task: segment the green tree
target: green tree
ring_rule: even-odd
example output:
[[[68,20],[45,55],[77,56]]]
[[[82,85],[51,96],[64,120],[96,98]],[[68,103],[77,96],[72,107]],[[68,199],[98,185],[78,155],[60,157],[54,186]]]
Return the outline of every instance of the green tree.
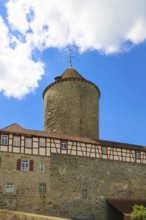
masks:
[[[133,210],[130,216],[131,219],[134,220],[146,220],[146,208],[142,205],[136,205],[136,203],[133,207]]]

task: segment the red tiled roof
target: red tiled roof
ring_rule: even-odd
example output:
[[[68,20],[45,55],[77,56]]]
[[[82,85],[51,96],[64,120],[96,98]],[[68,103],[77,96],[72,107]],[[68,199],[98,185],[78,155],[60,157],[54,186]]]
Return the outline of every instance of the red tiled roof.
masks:
[[[146,207],[146,199],[106,199],[106,202],[111,205],[115,208],[120,212],[123,214],[130,214],[132,212],[132,208],[135,204],[140,205],[144,205],[142,206]]]
[[[26,130],[18,124],[16,123],[13,124],[8,126],[0,130],[5,131],[9,131],[7,132],[12,131],[15,132],[13,131],[18,132],[23,132]]]
[[[108,146],[111,147],[109,146],[115,147],[127,149],[135,150],[146,151],[146,146],[137,145],[125,143],[118,142],[108,141],[102,140],[98,140],[98,144],[99,143],[102,145]]]
[[[61,134],[42,131],[33,130],[25,129],[18,124],[16,123],[14,124],[13,124],[2,129],[0,131],[5,132],[19,133],[21,134],[30,135],[46,137],[60,139],[70,140],[75,141],[88,143],[97,144],[97,141],[90,139],[86,137],[77,136],[65,134]]]
[[[5,132],[11,132],[29,135],[39,136],[52,138],[68,140],[80,142],[87,143],[95,144],[118,148],[128,149],[135,150],[146,151],[146,147],[144,146],[130,144],[124,143],[116,142],[101,140],[94,140],[87,137],[78,136],[74,135],[62,134],[51,132],[40,131],[36,130],[32,130],[26,129],[20,126],[19,124],[15,123],[2,129],[0,131]]]

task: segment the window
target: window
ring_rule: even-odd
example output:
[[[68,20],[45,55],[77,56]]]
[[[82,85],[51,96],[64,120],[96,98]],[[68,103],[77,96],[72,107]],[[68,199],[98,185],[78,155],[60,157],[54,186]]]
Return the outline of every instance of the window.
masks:
[[[107,155],[108,151],[107,152],[107,147],[106,146],[102,146],[101,149],[102,156],[103,155]]]
[[[40,184],[39,187],[39,193],[43,193],[42,194],[46,193],[46,184]]]
[[[13,192],[14,190],[14,185],[12,184],[8,184],[10,183],[6,184],[6,192]]]
[[[1,144],[4,145],[8,145],[8,135],[1,135]]]
[[[29,160],[25,159],[26,160],[17,159],[17,170],[28,171],[33,171],[33,160]]]
[[[136,151],[135,154],[135,158],[138,160],[142,159],[141,158],[141,152],[140,151]]]
[[[22,160],[21,163],[21,170],[24,171],[29,171],[29,160]]]
[[[32,139],[30,138],[25,138],[25,147],[30,148],[32,147]]]
[[[44,172],[44,163],[42,161],[40,164],[40,172]]]
[[[45,138],[39,138],[39,146],[45,147]]]
[[[82,197],[83,199],[87,199],[87,190],[85,188],[82,192]]]
[[[20,146],[20,137],[18,136],[14,136],[13,143],[14,146]]]
[[[61,150],[67,150],[68,148],[68,142],[66,141],[61,141],[60,144]]]

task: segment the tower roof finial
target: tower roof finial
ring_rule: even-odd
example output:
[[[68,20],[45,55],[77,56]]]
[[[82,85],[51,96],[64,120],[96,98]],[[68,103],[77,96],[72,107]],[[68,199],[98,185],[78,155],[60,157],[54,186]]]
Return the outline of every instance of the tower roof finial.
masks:
[[[70,55],[69,62],[69,67],[72,67],[72,57]]]
[[[73,59],[71,49],[69,49],[68,54],[69,64],[69,68],[72,68],[72,57]]]

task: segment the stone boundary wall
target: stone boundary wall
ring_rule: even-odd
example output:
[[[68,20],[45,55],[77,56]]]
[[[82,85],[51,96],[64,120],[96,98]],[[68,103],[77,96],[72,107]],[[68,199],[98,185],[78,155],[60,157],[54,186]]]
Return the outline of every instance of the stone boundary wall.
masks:
[[[0,220],[66,220],[68,219],[57,218],[49,216],[45,216],[33,214],[20,212],[12,211],[4,210],[0,209]]]
[[[55,216],[69,218],[91,218],[92,216],[99,220],[105,220],[107,211],[106,199],[145,199],[146,185],[146,165],[135,163],[127,163],[110,160],[93,159],[82,157],[52,153],[50,157],[46,157],[30,155],[25,155],[5,153],[1,152],[0,183],[0,208],[3,209],[14,210],[33,213],[41,214],[49,216]],[[23,171],[17,169],[17,162],[19,159],[24,160],[33,160],[33,171]],[[6,184],[12,184],[14,189],[11,193],[6,191]],[[40,184],[44,184],[46,189],[45,193],[40,193],[39,188]],[[44,172],[40,172],[39,168],[42,161],[44,164]],[[6,219],[7,220],[20,220],[15,218]],[[19,219],[22,220],[33,220],[31,219]],[[4,218],[0,220],[5,220]]]

